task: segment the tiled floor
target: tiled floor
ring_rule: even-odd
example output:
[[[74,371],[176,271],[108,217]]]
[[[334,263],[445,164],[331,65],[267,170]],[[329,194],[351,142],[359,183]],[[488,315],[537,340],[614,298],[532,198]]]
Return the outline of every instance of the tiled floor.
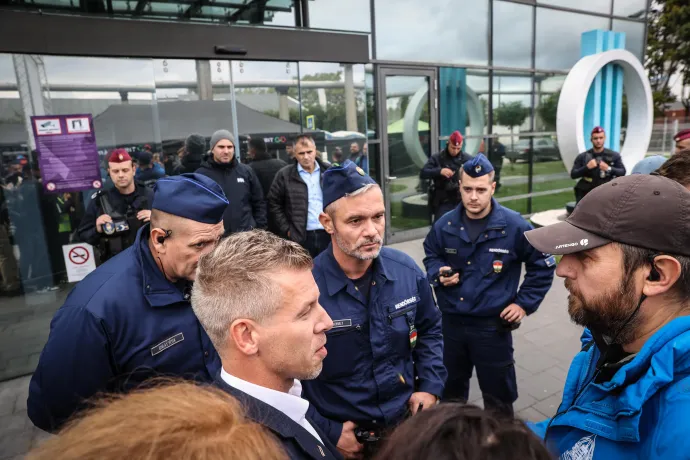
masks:
[[[519,390],[519,397],[515,405],[516,414],[523,419],[534,421],[542,420],[556,413],[570,360],[579,349],[581,328],[570,324],[566,306],[567,293],[561,279],[555,278],[553,285],[539,311],[525,320],[521,328],[514,333],[514,342]],[[30,376],[0,383],[0,460],[20,458],[31,448],[39,443],[49,435],[32,426],[26,414],[26,401]],[[35,365],[35,360],[43,342],[47,336],[48,322],[44,319],[35,323],[39,329],[12,339],[3,331],[0,340],[12,340],[12,349],[17,350],[18,355],[26,357],[23,366]],[[409,254],[421,265],[423,254],[421,240],[392,245]],[[483,405],[477,380],[473,378],[470,391],[470,401],[479,405]],[[55,307],[53,302],[45,302],[43,308],[38,307],[30,314],[38,316],[50,313]],[[31,315],[22,320],[31,321]],[[26,343],[21,342],[21,337],[26,338]],[[60,298],[66,294],[61,291]]]

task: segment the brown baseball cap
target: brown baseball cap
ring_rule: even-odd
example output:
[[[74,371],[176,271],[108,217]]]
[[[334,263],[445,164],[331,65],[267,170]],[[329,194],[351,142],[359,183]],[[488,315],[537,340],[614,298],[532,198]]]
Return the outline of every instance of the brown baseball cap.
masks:
[[[615,179],[594,189],[581,200],[568,218],[563,222],[526,232],[525,236],[532,246],[543,253],[560,254],[569,254],[596,248],[612,242],[617,242],[669,254],[690,256],[690,192],[677,182],[660,176],[644,175],[633,175]]]

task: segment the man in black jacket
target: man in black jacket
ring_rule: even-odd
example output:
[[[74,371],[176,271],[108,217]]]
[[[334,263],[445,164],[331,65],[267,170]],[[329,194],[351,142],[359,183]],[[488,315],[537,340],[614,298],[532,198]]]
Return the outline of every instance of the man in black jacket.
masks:
[[[248,417],[272,431],[291,459],[340,459],[340,455],[326,435],[308,415],[309,402],[301,397],[301,385],[297,379],[313,379],[320,374],[326,354],[326,332],[333,327],[333,321],[319,303],[319,290],[311,272],[312,260],[308,253],[296,243],[287,241],[268,232],[256,230],[233,235],[221,241],[213,251],[200,260],[191,300],[193,310],[221,357],[222,367],[216,378],[217,385],[240,401]]]
[[[576,203],[578,202],[592,190],[598,186],[611,181],[617,177],[625,176],[626,170],[619,153],[608,149],[604,147],[606,136],[603,128],[597,126],[592,130],[591,137],[593,148],[581,153],[576,158],[571,173],[571,179],[580,179],[575,186]]]
[[[288,165],[286,162],[278,158],[274,158],[268,153],[266,145],[262,138],[252,138],[249,141],[248,159],[252,162],[248,164],[254,171],[258,178],[265,196],[267,197],[274,179],[279,170]]]
[[[463,137],[459,131],[455,131],[451,135],[444,150],[431,156],[420,173],[420,179],[432,179],[431,186],[428,193],[428,202],[434,221],[438,220],[441,216],[455,208],[461,201],[459,193],[459,172],[464,162],[472,158],[462,151]]]
[[[206,139],[202,136],[198,134],[191,134],[185,139],[183,156],[181,160],[181,168],[179,174],[186,173],[193,173],[200,167],[207,152],[206,147]]]
[[[307,135],[303,135],[296,138],[293,144],[293,153],[297,162],[284,167],[277,173],[270,190],[268,197],[269,210],[275,220],[279,235],[301,244],[314,258],[330,245],[330,237],[325,231],[319,220],[319,216],[323,210],[322,175],[328,168],[327,164],[316,157],[316,148],[313,139]]]
[[[218,130],[211,136],[211,154],[196,172],[212,179],[221,186],[230,203],[223,217],[224,225],[227,234],[250,230],[254,228],[267,228],[267,222],[266,205],[261,185],[256,175],[249,166],[239,163],[235,154],[235,138],[228,130]]]

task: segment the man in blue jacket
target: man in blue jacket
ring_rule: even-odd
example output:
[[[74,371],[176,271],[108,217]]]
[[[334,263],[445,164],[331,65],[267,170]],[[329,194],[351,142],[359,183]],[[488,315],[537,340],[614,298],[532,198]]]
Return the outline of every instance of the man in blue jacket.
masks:
[[[482,153],[463,164],[460,180],[461,204],[434,224],[424,243],[425,257],[424,261],[429,282],[434,286],[439,307],[443,315],[444,363],[449,372],[443,399],[467,401],[469,396],[469,382],[475,367],[486,408],[513,414],[512,404],[517,398],[517,385],[514,363],[511,331],[517,328],[524,317],[536,311],[552,284],[555,261],[553,256],[535,250],[524,238],[524,232],[532,229],[531,225],[517,213],[500,205],[492,198],[495,190],[493,166]],[[526,272],[522,285],[518,288],[523,262],[526,266]]]
[[[399,251],[382,247],[385,224],[385,208],[381,189],[363,170],[347,160],[343,166],[333,167],[324,173],[322,225],[331,236],[331,245],[315,259],[313,273],[320,292],[319,302],[333,320],[333,328],[326,333],[328,354],[323,363],[323,370],[317,379],[303,382],[304,395],[325,419],[312,412],[309,413],[347,458],[355,457],[363,447],[354,439],[355,426],[369,431],[379,438],[421,407],[426,409],[435,405],[442,393],[446,375],[442,360],[443,349],[440,314],[434,302],[430,287],[422,271],[410,257]]]
[[[690,193],[682,185],[661,176],[634,175],[616,179],[591,191],[564,222],[528,232],[525,237],[540,251],[564,254],[556,270],[569,292],[568,311],[573,321],[590,329],[593,337],[573,360],[566,380],[562,402],[555,416],[532,427],[561,459],[688,459],[690,454],[690,358]]]
[[[220,367],[220,360],[211,342],[194,315],[190,303],[191,287],[199,257],[213,248],[223,232],[222,217],[228,203],[220,187],[207,177],[195,174],[183,175],[159,179],[155,186],[151,223],[140,229],[133,245],[98,268],[76,286],[52,320],[50,334],[30,384],[27,406],[28,415],[36,426],[47,431],[57,430],[64,421],[85,406],[85,401],[98,393],[129,391],[154,376],[172,376],[211,382]]]

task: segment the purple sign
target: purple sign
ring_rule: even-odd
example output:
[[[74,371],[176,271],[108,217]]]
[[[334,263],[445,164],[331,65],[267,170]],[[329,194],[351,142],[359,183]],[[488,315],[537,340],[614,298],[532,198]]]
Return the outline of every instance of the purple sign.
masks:
[[[39,153],[39,162],[44,190],[52,193],[78,191],[102,187],[98,152],[92,118],[90,114],[77,114],[73,115],[32,116],[31,120],[36,143],[36,147]]]

